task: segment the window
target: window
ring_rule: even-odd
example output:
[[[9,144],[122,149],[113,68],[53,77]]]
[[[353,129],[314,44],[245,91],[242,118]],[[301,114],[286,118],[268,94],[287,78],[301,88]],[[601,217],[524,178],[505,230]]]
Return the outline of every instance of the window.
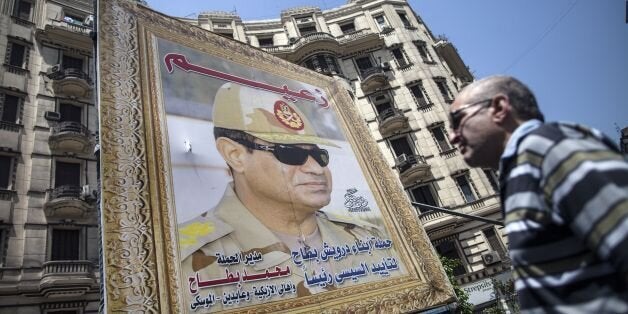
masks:
[[[385,94],[381,94],[374,97],[370,97],[375,106],[376,111],[378,115],[382,114],[385,111],[389,109],[393,108],[390,97]]]
[[[369,56],[365,56],[354,59],[359,70],[363,71],[374,67]]]
[[[423,185],[410,189],[411,198],[416,202],[425,204],[433,206],[439,206],[437,199],[433,196],[435,195],[431,183],[429,184]],[[423,213],[428,211],[420,211]]]
[[[444,126],[445,125],[441,124],[433,128],[431,128],[431,132],[433,136],[433,137],[437,144],[440,152],[447,152],[453,149],[449,142],[447,138],[447,134],[445,130],[444,131]]]
[[[435,248],[439,255],[446,257],[450,259],[459,261],[459,264],[454,268],[453,272],[454,276],[462,275],[466,273],[466,271],[455,244],[453,240],[450,240],[439,243]]]
[[[425,91],[421,82],[418,83],[414,85],[408,87],[415,101],[418,105],[419,108],[423,108],[429,106],[430,104],[426,95]]]
[[[498,180],[497,176],[493,170],[489,169],[483,169],[483,171],[489,182],[492,188],[495,193],[499,193],[499,187]]]
[[[23,1],[19,0],[15,2],[14,16],[15,16],[23,20],[25,20],[30,21],[30,17],[31,13],[32,3],[28,1]]]
[[[405,154],[406,156],[410,156],[414,155],[414,151],[407,136],[403,136],[398,138],[390,140],[390,144],[395,154],[395,156],[400,156]]]
[[[17,123],[18,119],[18,114],[21,102],[21,98],[13,95],[4,94],[4,99],[0,98],[1,103],[0,104],[0,121],[5,122],[13,123]]]
[[[415,154],[412,142],[408,136],[404,136],[390,140],[390,145],[395,155],[395,165],[400,173],[402,173],[412,167],[412,165],[416,163]]]
[[[413,27],[411,23],[408,19],[406,14],[404,13],[406,12],[397,12],[401,21],[405,28],[410,29],[414,28]]]
[[[274,46],[274,44],[273,37],[266,37],[262,38],[258,38],[259,46],[260,47],[270,47]]]
[[[398,68],[405,68],[410,66],[412,64],[407,61],[404,50],[401,47],[391,48],[391,52],[396,61],[398,65]]]
[[[82,109],[81,107],[66,103],[61,103],[59,108],[60,116],[60,121],[64,122],[69,121],[73,122],[82,123]]]
[[[364,56],[362,56],[355,59],[355,63],[358,69],[358,71],[362,79],[366,78],[369,74],[372,69],[375,68],[373,63],[368,55]]]
[[[301,35],[301,36],[305,36],[305,35],[317,32],[317,31],[315,26],[301,26],[300,28],[299,26],[299,31]]]
[[[28,62],[28,57],[29,49],[24,45],[14,42],[9,41],[7,45],[7,51],[5,59],[5,63],[12,66],[25,69]]]
[[[375,16],[374,19],[380,31],[383,31],[390,28],[388,25],[384,15],[377,15],[379,16]]]
[[[421,57],[423,62],[426,63],[434,63],[434,62],[429,51],[425,42],[423,41],[415,41],[415,46],[416,46]]]
[[[79,260],[79,250],[80,246],[79,242],[80,236],[80,230],[72,229],[52,229],[52,238],[51,255],[50,260],[54,261],[67,260]]]
[[[445,101],[445,102],[450,103],[453,101],[453,98],[450,91],[444,78],[435,78],[434,80],[437,85],[438,88]]]
[[[80,186],[80,172],[80,163],[75,163],[63,162],[57,161],[55,165],[55,187],[67,186],[71,186],[75,187]]]
[[[63,55],[62,60],[62,65],[64,69],[76,69],[82,71],[83,69],[83,59],[81,59],[66,55]]]
[[[5,190],[9,190],[11,186],[12,166],[12,162],[13,158],[9,156],[1,155],[0,156],[0,189]]]
[[[307,59],[301,64],[310,69],[326,75],[331,75],[342,74],[340,67],[337,62],[336,57],[330,54],[323,53],[321,54],[317,54]]]
[[[233,33],[228,33],[218,32],[214,32],[217,34],[223,37],[232,39],[234,38]]]
[[[343,34],[347,34],[352,33],[356,31],[354,22],[352,20],[351,22],[342,24],[341,23],[340,28]]]
[[[484,235],[491,250],[497,252],[500,256],[503,259],[507,257],[507,254],[504,246],[501,241],[499,237],[496,233],[494,228],[490,227],[483,230],[482,231]]]
[[[464,199],[466,203],[474,202],[477,199],[474,193],[474,188],[472,187],[466,174],[459,176],[455,177],[455,180]]]

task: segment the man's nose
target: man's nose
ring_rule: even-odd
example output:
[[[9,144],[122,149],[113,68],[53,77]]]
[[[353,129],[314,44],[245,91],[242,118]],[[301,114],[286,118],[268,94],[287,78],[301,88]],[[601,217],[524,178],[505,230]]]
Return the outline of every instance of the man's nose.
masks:
[[[301,167],[302,171],[315,174],[322,174],[324,171],[324,167],[321,166],[313,157],[308,155],[308,156],[305,162]]]
[[[448,137],[449,135],[449,140],[451,144],[456,144],[460,142],[460,138],[459,134],[456,130],[450,129],[449,132],[450,130]]]

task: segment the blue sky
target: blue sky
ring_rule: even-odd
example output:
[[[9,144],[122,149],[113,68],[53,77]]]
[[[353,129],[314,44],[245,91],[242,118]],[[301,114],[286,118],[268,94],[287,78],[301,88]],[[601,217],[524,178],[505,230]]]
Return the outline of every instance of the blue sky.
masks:
[[[600,129],[617,142],[619,135],[616,130],[615,123],[621,128],[628,127],[628,25],[626,21],[626,0],[528,0],[522,1],[486,0],[409,0],[410,5],[424,20],[434,35],[445,35],[457,48],[462,58],[477,78],[495,74],[505,74],[515,76],[530,86],[535,93],[547,120],[573,121]],[[149,6],[155,10],[177,17],[195,17],[199,12],[216,10],[231,11],[235,9],[243,20],[273,19],[278,18],[281,10],[293,7],[306,5],[317,6],[324,10],[346,4],[345,0],[284,0],[262,1],[240,0],[205,1],[181,0],[148,0]]]

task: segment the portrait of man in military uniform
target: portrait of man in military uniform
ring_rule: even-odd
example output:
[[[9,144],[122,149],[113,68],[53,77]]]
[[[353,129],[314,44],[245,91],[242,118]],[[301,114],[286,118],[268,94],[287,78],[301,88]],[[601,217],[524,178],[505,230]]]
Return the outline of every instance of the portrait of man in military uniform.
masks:
[[[213,311],[305,296],[400,275],[405,271],[394,245],[383,226],[331,211],[321,211],[332,199],[333,176],[328,166],[332,157],[327,149],[340,147],[318,134],[312,123],[312,117],[308,117],[299,107],[311,105],[278,93],[230,82],[221,86],[215,94],[212,111],[213,133],[216,149],[226,164],[232,181],[228,184],[216,206],[191,219],[179,223],[178,228],[183,287],[189,309],[196,311]]]

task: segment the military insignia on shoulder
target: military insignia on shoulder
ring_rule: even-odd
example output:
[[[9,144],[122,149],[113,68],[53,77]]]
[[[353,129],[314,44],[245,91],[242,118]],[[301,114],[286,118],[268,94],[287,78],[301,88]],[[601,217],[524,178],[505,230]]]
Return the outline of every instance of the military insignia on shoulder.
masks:
[[[189,221],[183,223],[178,226],[179,242],[179,246],[182,260],[188,256],[205,245],[214,241],[228,234],[233,231],[233,228],[211,214],[206,216],[200,215]]]
[[[281,100],[277,100],[274,105],[274,113],[279,122],[290,129],[298,131],[303,129],[305,125],[304,124],[303,120],[296,111],[285,102]]]

